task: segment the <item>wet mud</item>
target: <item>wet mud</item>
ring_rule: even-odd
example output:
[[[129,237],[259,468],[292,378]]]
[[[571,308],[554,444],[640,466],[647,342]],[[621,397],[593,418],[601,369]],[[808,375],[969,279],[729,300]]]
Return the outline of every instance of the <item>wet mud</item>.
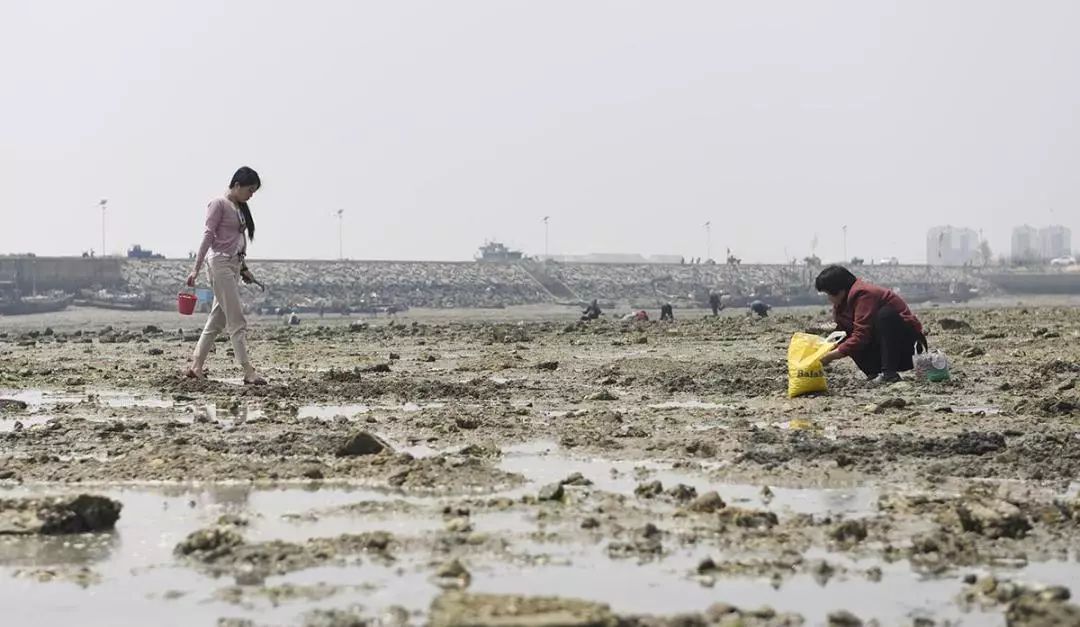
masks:
[[[243,386],[225,343],[218,343],[207,382],[178,377],[196,331],[191,321],[155,314],[108,328],[5,320],[0,325],[0,551],[0,600],[14,621],[132,624],[483,625],[1055,625],[1077,620],[1070,594],[1080,573],[1080,309],[1045,307],[921,310],[932,342],[954,360],[951,380],[873,388],[846,362],[828,369],[829,394],[787,399],[786,346],[792,332],[821,328],[829,317],[821,310],[778,312],[768,318],[681,316],[677,324],[568,321],[557,317],[512,321],[437,318],[305,321],[298,327],[255,325],[251,349],[272,383],[264,387]]]

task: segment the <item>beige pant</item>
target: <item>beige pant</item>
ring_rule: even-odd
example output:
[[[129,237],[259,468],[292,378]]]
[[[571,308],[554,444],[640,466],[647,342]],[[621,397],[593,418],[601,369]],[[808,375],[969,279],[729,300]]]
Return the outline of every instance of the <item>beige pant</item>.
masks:
[[[195,370],[201,370],[217,337],[223,330],[227,332],[231,340],[236,360],[244,370],[245,377],[252,377],[255,373],[248,355],[246,343],[247,322],[242,307],[240,296],[240,271],[242,263],[238,256],[214,256],[209,259],[209,273],[214,299],[210,314],[195,350],[193,361]]]

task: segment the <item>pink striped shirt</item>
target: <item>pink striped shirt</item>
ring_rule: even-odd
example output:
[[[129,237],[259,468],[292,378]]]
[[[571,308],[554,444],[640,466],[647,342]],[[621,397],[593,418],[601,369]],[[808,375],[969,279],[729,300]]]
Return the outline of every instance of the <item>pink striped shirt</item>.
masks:
[[[240,211],[234,204],[224,197],[212,200],[208,205],[203,238],[197,254],[195,269],[196,275],[200,272],[210,250],[215,255],[232,256],[246,251],[247,244],[244,220]]]

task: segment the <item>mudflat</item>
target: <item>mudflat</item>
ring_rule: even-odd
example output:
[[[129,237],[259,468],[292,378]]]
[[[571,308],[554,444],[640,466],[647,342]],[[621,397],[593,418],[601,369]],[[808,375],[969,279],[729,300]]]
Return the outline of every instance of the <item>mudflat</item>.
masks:
[[[14,624],[229,624],[637,625],[1080,624],[1069,590],[1080,576],[1080,308],[1043,305],[920,309],[933,345],[953,360],[950,381],[871,388],[848,361],[828,369],[829,394],[787,399],[786,347],[793,332],[827,333],[829,317],[822,309],[775,311],[769,318],[678,312],[676,323],[576,322],[568,313],[457,312],[374,319],[309,317],[293,328],[267,318],[252,326],[251,351],[271,385],[245,388],[225,342],[217,344],[206,382],[178,376],[197,338],[199,319],[152,313],[88,319],[77,312],[0,320],[0,601]]]

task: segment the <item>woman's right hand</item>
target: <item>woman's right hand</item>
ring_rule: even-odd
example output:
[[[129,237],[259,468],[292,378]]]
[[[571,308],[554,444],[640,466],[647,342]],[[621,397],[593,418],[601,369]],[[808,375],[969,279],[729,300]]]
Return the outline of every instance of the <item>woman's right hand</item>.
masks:
[[[196,272],[191,272],[188,276],[185,283],[189,287],[194,288],[196,284],[197,274]]]

